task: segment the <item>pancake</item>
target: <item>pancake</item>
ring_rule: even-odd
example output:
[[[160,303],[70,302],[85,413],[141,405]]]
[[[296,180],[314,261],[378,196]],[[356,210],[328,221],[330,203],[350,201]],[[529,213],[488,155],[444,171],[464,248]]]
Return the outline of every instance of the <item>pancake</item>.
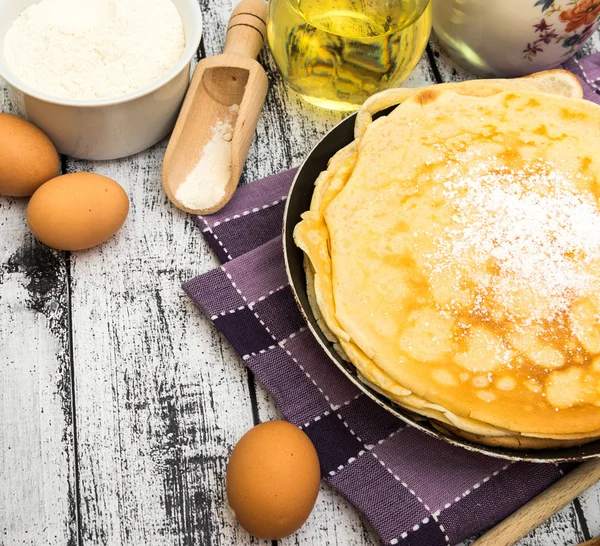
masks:
[[[368,125],[361,138],[335,156],[317,182],[311,207],[295,230],[295,240],[307,255],[309,294],[326,334],[369,384],[405,408],[435,420],[439,426],[477,442],[512,447],[545,447],[587,442],[600,436],[600,300],[600,211],[598,207],[600,168],[593,154],[600,144],[600,108],[588,102],[526,91],[503,91],[483,96],[429,88],[408,98],[390,115]]]
[[[461,94],[477,96],[489,96],[504,91],[525,91],[546,93],[579,99],[583,98],[583,90],[578,79],[573,73],[560,69],[555,69],[537,73],[524,77],[512,79],[474,80],[469,81],[445,83],[431,86],[437,90],[451,90]],[[355,138],[361,138],[367,126],[371,124],[373,114],[395,105],[400,104],[415,94],[427,88],[393,88],[374,95],[367,99],[357,114],[355,126]]]

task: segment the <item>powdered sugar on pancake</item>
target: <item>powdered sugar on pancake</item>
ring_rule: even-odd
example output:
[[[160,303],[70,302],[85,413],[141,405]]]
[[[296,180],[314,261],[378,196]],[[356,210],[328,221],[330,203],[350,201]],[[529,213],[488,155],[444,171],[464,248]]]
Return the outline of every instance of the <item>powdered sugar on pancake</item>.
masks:
[[[494,307],[506,318],[525,323],[542,320],[551,320],[561,313],[568,311],[572,303],[595,290],[596,267],[600,258],[600,212],[592,195],[578,188],[575,177],[545,162],[521,160],[517,167],[490,164],[484,161],[462,164],[439,177],[444,197],[452,208],[452,222],[436,240],[437,253],[431,256],[429,266],[431,275],[450,267],[457,270],[456,283],[469,283],[475,294],[475,311],[490,312],[484,307]]]

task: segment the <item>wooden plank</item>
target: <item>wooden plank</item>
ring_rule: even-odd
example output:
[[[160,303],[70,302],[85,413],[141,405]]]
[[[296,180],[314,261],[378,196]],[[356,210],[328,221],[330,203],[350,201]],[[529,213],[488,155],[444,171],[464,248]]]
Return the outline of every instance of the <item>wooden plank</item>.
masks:
[[[541,525],[526,537],[515,544],[515,546],[540,546],[578,544],[586,539],[576,517],[577,516],[572,503],[563,509]],[[478,537],[474,537],[464,542],[459,546],[470,546]]]
[[[344,118],[347,114],[326,111],[312,106],[301,99],[284,85],[276,71],[276,67],[270,55],[264,53],[261,60],[270,73],[272,82],[266,107],[261,120],[246,169],[247,180],[253,180],[299,164],[318,141],[334,125]],[[320,545],[324,544],[355,545],[376,544],[377,537],[372,528],[365,523],[355,508],[330,486],[323,483],[314,512],[300,531],[292,537],[277,542],[282,545]],[[260,384],[256,384],[260,421],[280,418],[272,399]],[[434,81],[433,74],[428,60],[425,55],[405,85],[411,87],[426,85]]]
[[[271,84],[265,108],[257,129],[257,135],[250,152],[245,174],[246,180],[254,180],[300,164],[315,144],[336,124],[348,114],[328,111],[311,106],[285,86],[269,53],[263,52],[260,59],[270,75]],[[356,509],[328,484],[322,484],[318,500],[312,515],[299,532],[293,536],[277,542],[282,545],[290,546],[296,544],[309,545],[336,544],[349,546],[375,544],[378,539],[372,528],[365,523]],[[260,384],[256,385],[260,421],[281,418],[272,399]],[[411,88],[435,81],[428,60],[425,56],[405,84]],[[220,24],[225,24],[225,15]]]
[[[585,55],[589,55],[595,53],[600,52],[600,28],[594,34],[584,45],[580,51],[577,55],[579,57]]]
[[[131,211],[127,223],[116,238],[101,248],[73,256],[73,316],[79,437],[82,543],[91,545],[236,544],[263,544],[250,538],[235,523],[225,501],[225,467],[231,447],[253,423],[246,371],[229,346],[183,294],[180,283],[217,265],[189,217],[170,205],[159,182],[166,141],[149,151],[121,161],[100,163],[69,161],[70,170],[92,170],[115,178],[129,192]],[[204,6],[204,43],[211,43],[213,4]]]
[[[579,520],[573,503],[571,503],[533,531],[526,537],[519,541],[516,546],[538,546],[557,545],[578,544],[586,539],[581,524]]]
[[[600,536],[600,482],[593,487],[587,491],[587,492],[580,496],[579,500],[582,510],[582,514],[585,520],[589,533],[590,537]]]
[[[263,544],[251,538],[235,523],[226,503],[224,486],[226,462],[234,443],[253,425],[247,373],[227,343],[197,311],[181,290],[181,282],[217,265],[189,217],[170,205],[159,184],[165,141],[152,150],[121,161],[100,163],[69,161],[69,170],[89,170],[110,176],[123,185],[131,199],[131,211],[127,223],[115,239],[100,248],[73,256],[73,331],[79,437],[82,543],[91,545],[236,544]],[[205,43],[211,43],[213,4],[205,7]]]
[[[151,151],[126,160],[101,163],[69,161],[70,170],[89,170],[112,177],[124,186],[131,200],[131,214],[119,234],[100,248],[72,255],[72,295],[74,358],[77,411],[82,541],[94,545],[231,544],[247,542],[243,531],[236,526],[224,500],[225,467],[231,446],[253,424],[246,373],[235,354],[182,292],[181,282],[216,265],[189,217],[171,206],[160,185],[160,169],[165,146],[164,142]]]
[[[68,327],[69,302],[66,255],[51,250],[36,242],[28,231],[25,221],[26,199],[0,197],[0,337],[0,484],[0,543],[8,545],[75,545],[77,541],[76,514],[76,492],[71,395],[71,372]],[[0,112],[11,112],[4,83],[0,81]]]

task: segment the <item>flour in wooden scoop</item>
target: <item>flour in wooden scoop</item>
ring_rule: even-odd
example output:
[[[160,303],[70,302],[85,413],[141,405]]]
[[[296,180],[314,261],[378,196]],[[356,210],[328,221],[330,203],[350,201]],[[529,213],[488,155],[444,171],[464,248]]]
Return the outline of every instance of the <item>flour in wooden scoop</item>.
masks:
[[[444,194],[453,208],[452,222],[437,242],[437,254],[432,268],[439,271],[454,264],[470,264],[470,275],[460,275],[456,282],[470,282],[479,299],[476,305],[486,298],[508,318],[516,318],[526,322],[552,319],[562,312],[567,312],[574,301],[594,292],[597,263],[600,258],[600,213],[591,193],[579,190],[574,175],[562,172],[551,165],[538,162],[527,162],[515,168],[501,166],[492,168],[484,163],[476,163],[443,180]]]
[[[239,105],[231,105],[224,119],[218,119],[211,128],[211,137],[201,150],[199,159],[180,186],[176,190],[175,199],[186,208],[195,211],[202,211],[213,207],[226,197],[226,188],[232,176],[232,143],[235,120],[239,109]]]

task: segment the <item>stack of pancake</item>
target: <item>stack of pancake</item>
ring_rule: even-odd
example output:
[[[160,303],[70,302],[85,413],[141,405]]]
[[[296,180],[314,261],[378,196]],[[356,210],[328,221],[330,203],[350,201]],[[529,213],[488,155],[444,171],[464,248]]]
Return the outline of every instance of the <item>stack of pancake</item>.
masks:
[[[544,448],[584,444],[600,436],[600,107],[583,99],[577,79],[560,70],[516,80],[486,80],[387,92],[371,98],[357,115],[356,140],[336,154],[317,180],[311,205],[294,231],[295,242],[305,253],[309,297],[320,326],[340,354],[355,366],[363,381],[407,410],[429,418],[436,428],[479,443],[512,448]],[[373,111],[398,103],[391,114],[372,120]]]

